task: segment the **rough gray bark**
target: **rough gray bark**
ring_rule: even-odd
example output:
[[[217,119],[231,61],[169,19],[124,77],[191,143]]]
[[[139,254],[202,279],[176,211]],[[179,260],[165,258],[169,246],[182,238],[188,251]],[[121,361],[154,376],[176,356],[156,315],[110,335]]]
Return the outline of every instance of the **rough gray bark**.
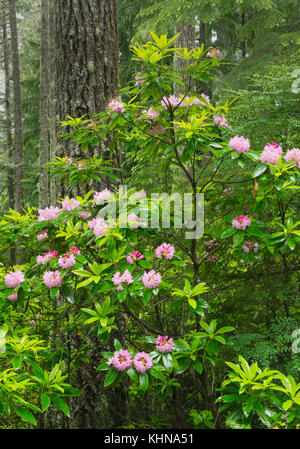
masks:
[[[48,168],[44,168],[44,165],[49,162],[48,128],[48,66],[49,62],[48,51],[48,12],[49,0],[41,0],[41,45],[40,68],[40,136],[39,155],[40,159],[39,178],[39,204],[40,208],[46,208],[49,204],[49,190],[48,183],[49,185]]]
[[[177,26],[175,34],[181,33],[180,34],[176,41],[176,47],[187,48],[190,50],[195,47],[195,27],[187,22],[183,22]],[[178,70],[186,68],[186,64],[182,59],[175,57],[174,62],[175,70]],[[179,89],[177,84],[174,82],[174,94],[177,95],[184,92],[184,91],[188,86],[188,84],[183,87],[184,88]],[[189,80],[189,86],[192,90],[194,88],[194,84]],[[188,80],[188,77],[185,78]]]
[[[109,99],[116,97],[118,92],[118,63],[117,0],[56,0],[55,5],[55,23],[56,101],[56,109],[57,119],[61,121],[66,120],[66,116],[91,118],[95,114],[104,110]],[[109,402],[103,389],[103,376],[95,369],[99,364],[101,350],[105,350],[96,337],[91,342],[90,349],[86,354],[91,363],[84,363],[77,371],[77,376],[73,384],[83,391],[83,396],[70,400],[71,420],[63,419],[61,426],[71,428],[101,428],[119,424],[108,409]],[[60,157],[70,156],[77,157],[81,155],[79,150],[72,141],[58,140],[57,153]],[[83,343],[75,333],[71,337],[70,345],[74,353]],[[94,148],[90,155],[98,151],[98,155],[103,153],[103,148]],[[65,193],[63,188],[58,187],[58,195],[62,197]],[[59,132],[70,131],[64,129]]]
[[[13,69],[13,88],[14,110],[14,135],[15,153],[16,175],[16,182],[15,186],[16,196],[16,210],[20,212],[23,206],[23,187],[22,183],[23,177],[23,149],[22,126],[22,116],[21,97],[20,74],[19,61],[18,42],[18,38],[16,18],[16,4],[15,0],[9,0],[9,16],[11,40],[12,65]]]
[[[56,0],[56,7],[56,68],[57,78],[56,82],[57,112],[60,120],[65,120],[67,115],[74,117],[82,117],[89,118],[94,114],[104,110],[109,99],[116,97],[118,90],[118,61],[119,57],[118,46],[117,15],[117,0]],[[63,141],[61,155],[76,156],[73,143]]]
[[[55,2],[50,1],[49,6],[48,24],[49,34],[49,116],[50,138],[50,154],[49,158],[52,162],[56,157],[58,125],[57,123],[58,121],[56,113],[56,62],[55,64],[56,53],[55,26],[56,20],[55,11],[56,13]],[[56,184],[55,179],[53,176],[50,181],[50,202],[53,206],[56,201]]]
[[[10,79],[9,81],[10,74],[9,55],[7,33],[7,4],[6,0],[2,0],[2,26],[3,48],[3,59],[5,82],[5,91],[4,95],[5,101],[5,119],[6,141],[6,148],[8,160],[7,177],[8,206],[10,209],[14,209],[14,187],[13,152],[12,131],[11,108],[11,98]],[[15,250],[12,246],[10,249],[10,259],[12,264],[16,264],[15,254]]]

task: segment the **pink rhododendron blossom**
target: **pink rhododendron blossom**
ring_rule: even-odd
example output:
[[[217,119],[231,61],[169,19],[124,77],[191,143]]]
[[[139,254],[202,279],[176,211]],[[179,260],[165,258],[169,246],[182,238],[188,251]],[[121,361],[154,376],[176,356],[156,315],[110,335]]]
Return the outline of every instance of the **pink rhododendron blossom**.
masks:
[[[251,225],[251,220],[246,216],[242,215],[234,218],[232,222],[232,226],[240,230],[244,230]]]
[[[84,212],[79,212],[78,215],[79,216],[84,219],[86,219],[90,218],[92,214],[90,212],[82,211]]]
[[[92,128],[96,126],[97,124],[95,121],[91,120],[87,125],[87,127]]]
[[[182,97],[182,104],[181,102],[180,106],[186,106],[199,105],[206,106],[206,104],[197,97],[193,97],[185,96],[187,97]],[[205,99],[207,103],[210,103],[210,97],[203,93],[202,92],[201,97]]]
[[[41,209],[37,212],[39,212],[39,215],[38,222],[46,221],[56,219],[59,215],[61,212],[61,210],[57,207],[51,206],[44,209]]]
[[[116,99],[112,99],[108,104],[107,108],[114,112],[121,113],[123,113],[125,111],[124,104]]]
[[[41,233],[37,235],[37,238],[39,241],[48,237],[47,232],[48,231],[42,231]]]
[[[62,203],[62,210],[65,211],[72,211],[80,206],[80,202],[74,198],[68,199],[70,198],[65,198]]]
[[[59,266],[64,269],[70,268],[72,266],[76,263],[76,259],[73,253],[68,253],[59,257],[58,262]]]
[[[233,129],[232,128],[228,123],[226,118],[224,114],[215,114],[213,118],[216,125],[220,127],[224,127],[229,129]]]
[[[18,295],[16,290],[14,293],[8,296],[7,300],[13,302],[17,300],[18,299]]]
[[[144,286],[150,288],[154,288],[158,287],[161,283],[161,276],[159,272],[156,273],[154,270],[150,270],[149,272],[144,272],[142,279],[142,282]]]
[[[274,165],[278,165],[278,160],[282,153],[282,148],[277,143],[273,142],[274,143],[268,144],[265,146],[260,158],[262,163],[269,163]]]
[[[135,264],[133,263],[139,260],[144,259],[144,256],[138,251],[133,251],[133,252],[128,254],[126,258],[127,262],[130,264]]]
[[[94,234],[96,237],[107,234],[110,227],[108,223],[101,217],[98,217],[88,222],[88,227],[94,231]]]
[[[158,336],[155,343],[156,343],[156,350],[163,353],[167,353],[172,351],[174,345],[173,340],[171,337],[168,341],[168,336]]]
[[[150,355],[144,352],[139,352],[141,353],[137,353],[135,357],[134,356],[133,364],[137,372],[143,373],[148,370],[151,369],[152,365],[152,359]]]
[[[14,288],[20,285],[25,279],[24,274],[19,270],[14,271],[16,272],[11,272],[5,276],[5,283],[8,288]]]
[[[109,360],[109,364],[113,366],[114,366],[115,369],[119,371],[123,371],[131,367],[132,362],[132,358],[127,350],[120,349],[119,351],[115,351],[113,357]]]
[[[70,252],[74,254],[76,257],[76,255],[80,255],[81,253],[77,246],[73,247],[70,249]]]
[[[243,245],[242,248],[244,252],[249,253],[252,249],[254,253],[257,253],[258,251],[259,245],[260,244],[256,243],[249,242],[247,240],[246,245]]]
[[[112,193],[109,189],[105,188],[103,191],[99,192],[95,192],[94,195],[94,200],[96,204],[100,204],[104,201],[108,200],[113,199],[113,197]]]
[[[173,95],[172,95],[168,98],[164,96],[161,101],[161,105],[166,109],[171,106],[178,106],[182,101],[183,100]]]
[[[132,229],[136,229],[139,227],[146,227],[147,225],[147,223],[146,222],[142,222],[140,217],[139,217],[132,212],[127,216],[127,221],[129,225]]]
[[[131,273],[130,274],[129,270],[125,270],[123,274],[121,276],[120,272],[116,272],[113,277],[112,280],[113,284],[116,286],[118,291],[123,290],[123,288],[122,283],[126,283],[128,285],[132,283],[133,281]]]
[[[47,287],[51,288],[59,286],[62,284],[62,279],[60,276],[60,271],[56,270],[55,272],[53,271],[46,271],[43,276],[44,283]]]
[[[139,192],[140,191],[136,191],[130,196],[130,200],[141,200],[147,197],[147,194],[145,190],[144,189]]]
[[[58,253],[57,251],[53,250],[53,251],[46,253],[44,253],[44,255],[37,256],[37,264],[44,264],[49,260],[53,259],[57,257]]]
[[[240,137],[236,135],[232,138],[231,138],[229,142],[229,146],[239,153],[246,153],[249,151],[250,147],[250,143],[249,139],[245,138],[242,136]]]
[[[157,258],[161,258],[163,257],[167,259],[172,259],[174,256],[175,252],[175,248],[171,244],[163,243],[163,244],[156,248],[155,253]]]
[[[294,161],[294,165],[296,165],[300,170],[300,149],[296,148],[292,148],[294,149],[287,151],[285,158],[286,161]]]
[[[142,111],[142,114],[147,117],[145,118],[151,118],[149,119],[155,120],[158,116],[158,112],[151,108],[150,107],[147,111],[146,109]]]

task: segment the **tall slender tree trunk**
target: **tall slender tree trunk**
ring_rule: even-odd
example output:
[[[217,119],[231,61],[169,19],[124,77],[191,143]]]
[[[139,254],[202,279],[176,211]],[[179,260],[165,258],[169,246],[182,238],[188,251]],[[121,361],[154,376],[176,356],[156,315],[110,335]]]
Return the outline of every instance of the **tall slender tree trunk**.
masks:
[[[195,27],[187,22],[183,22],[177,26],[176,30],[176,34],[180,32],[180,35],[176,41],[176,47],[187,48],[190,50],[195,47]],[[194,83],[190,82],[192,81],[187,79],[190,77],[186,77],[187,84],[183,88],[179,89],[177,84],[174,82],[174,92],[177,96],[179,93],[183,93],[186,88],[189,87],[194,90]],[[174,61],[175,70],[178,70],[186,68],[186,63],[181,59],[175,56]]]
[[[7,4],[6,0],[2,0],[2,26],[3,48],[3,61],[4,65],[5,87],[5,117],[6,139],[6,145],[8,161],[7,176],[8,205],[10,209],[14,209],[15,202],[14,201],[14,190],[13,149],[12,132],[11,109],[10,69],[9,60],[9,55],[7,33]],[[13,266],[16,262],[15,254],[15,250],[12,246],[10,249],[10,257],[11,263]]]
[[[12,65],[13,69],[13,88],[14,110],[14,138],[15,152],[16,174],[16,181],[15,185],[16,197],[16,210],[21,212],[23,205],[23,187],[22,183],[23,179],[23,148],[22,125],[22,111],[21,96],[20,73],[19,63],[18,40],[16,17],[16,4],[15,0],[9,0],[9,16],[11,40]]]
[[[56,15],[56,11],[55,2],[50,1],[49,6],[48,22],[49,40],[48,39],[49,45],[49,116],[50,138],[50,153],[49,158],[51,162],[55,159],[57,148],[57,135],[58,121],[56,113],[56,66],[55,59],[56,61],[56,37],[55,33]],[[53,206],[56,201],[56,184],[55,179],[53,176],[50,181],[50,202]]]
[[[40,159],[39,180],[39,202],[40,208],[44,208],[48,206],[49,200],[49,185],[48,169],[43,166],[49,162],[48,128],[48,82],[48,66],[49,62],[48,47],[48,41],[49,35],[48,30],[49,0],[42,0],[41,5],[41,45],[40,68],[40,138],[39,155]]]

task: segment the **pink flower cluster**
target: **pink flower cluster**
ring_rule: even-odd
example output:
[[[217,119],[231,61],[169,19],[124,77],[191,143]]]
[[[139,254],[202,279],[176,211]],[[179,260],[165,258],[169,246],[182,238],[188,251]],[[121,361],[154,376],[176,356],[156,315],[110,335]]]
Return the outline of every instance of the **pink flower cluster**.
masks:
[[[80,202],[74,198],[68,199],[70,198],[65,198],[62,202],[62,210],[65,211],[72,211],[74,210],[80,206]]]
[[[229,146],[239,153],[246,153],[249,151],[250,147],[250,141],[242,136],[240,137],[237,135],[232,138],[231,138],[229,142]]]
[[[62,284],[62,279],[60,276],[60,271],[56,270],[57,271],[46,271],[43,276],[44,283],[47,287],[51,288],[59,286]]]
[[[76,255],[80,255],[81,253],[81,252],[76,245],[74,248],[73,246],[70,250],[70,252],[74,254],[76,257]]]
[[[269,163],[274,165],[278,165],[278,160],[282,153],[282,148],[277,143],[273,142],[274,143],[268,144],[265,146],[260,158],[262,163]]]
[[[135,229],[141,227],[146,227],[147,225],[147,223],[146,222],[142,222],[140,217],[139,217],[135,214],[132,211],[127,217],[127,221],[129,225],[132,229]]]
[[[126,370],[131,367],[132,362],[132,358],[127,350],[120,349],[119,351],[115,351],[113,357],[109,359],[108,364],[114,366],[115,370],[122,371]]]
[[[168,341],[168,336],[158,336],[155,343],[156,343],[156,350],[163,353],[167,353],[172,351],[174,345],[173,340],[171,337]]]
[[[232,222],[232,227],[236,227],[235,228],[240,230],[244,230],[251,225],[251,220],[246,216],[242,215],[234,218]]]
[[[58,252],[54,250],[47,253],[44,253],[44,255],[39,255],[36,260],[38,265],[44,264],[49,260],[57,258]]]
[[[183,100],[180,106],[186,106],[199,105],[206,106],[206,103],[202,101],[197,97],[192,97],[186,96]],[[210,103],[210,97],[202,93],[201,95],[204,100],[208,103]]]
[[[79,216],[84,219],[86,219],[90,218],[92,214],[90,212],[84,211],[83,212],[79,212],[78,215]]]
[[[205,254],[204,257],[204,259],[206,259],[212,262],[216,262],[218,261],[218,257],[214,254]]]
[[[76,259],[74,254],[73,252],[69,252],[59,257],[58,262],[59,266],[63,269],[67,269],[74,265],[76,263]]]
[[[254,253],[257,253],[258,251],[259,245],[260,244],[256,243],[249,242],[247,240],[246,245],[243,245],[242,248],[244,252],[249,253],[252,249]]]
[[[161,105],[165,108],[163,109],[167,109],[171,106],[175,106],[175,107],[179,105],[182,101],[183,100],[173,95],[171,95],[168,99],[165,95],[162,99],[161,101]]]
[[[112,99],[108,104],[108,109],[109,109],[114,112],[121,113],[123,113],[125,111],[124,104],[122,103],[116,99]]]
[[[16,272],[11,272],[5,276],[5,283],[8,288],[14,288],[20,285],[25,279],[24,274],[19,270],[14,271]]]
[[[128,254],[126,258],[127,262],[130,264],[135,264],[133,263],[139,260],[144,259],[144,256],[138,251],[133,251],[133,252]]]
[[[228,124],[228,123],[226,118],[224,114],[216,114],[218,115],[214,115],[213,120],[214,118],[214,122],[217,126],[226,128],[231,129],[233,128]]]
[[[161,283],[161,276],[159,272],[156,273],[154,270],[150,270],[149,272],[144,272],[142,279],[142,282],[145,287],[150,288],[154,288],[158,287]]]
[[[39,215],[38,222],[41,222],[56,219],[59,215],[61,211],[60,210],[58,207],[51,206],[44,209],[39,209]]]
[[[7,300],[13,302],[17,300],[18,299],[18,295],[17,291],[14,291],[14,293],[8,296]]]
[[[113,197],[112,192],[108,189],[106,188],[100,192],[95,192],[94,195],[94,200],[96,204],[102,204],[104,200],[105,201],[112,199],[113,199]]]
[[[42,231],[41,233],[37,235],[37,238],[39,241],[48,237],[47,232],[48,231]]]
[[[137,353],[135,357],[134,356],[133,364],[137,372],[143,373],[148,370],[151,369],[152,365],[152,359],[150,355],[144,352],[139,352],[141,353]]]
[[[147,194],[145,190],[144,189],[140,191],[141,192],[136,191],[130,196],[130,200],[139,200],[143,199],[147,197]]]
[[[147,118],[154,120],[158,117],[158,112],[151,108],[150,107],[147,111],[146,109],[142,111],[142,114]]]
[[[98,218],[93,218],[92,220],[88,222],[88,225],[89,229],[93,229],[94,234],[96,237],[107,234],[109,229],[109,224],[101,217],[96,217]]]
[[[292,148],[294,149],[287,151],[285,158],[286,161],[294,161],[294,165],[296,165],[300,170],[300,149],[296,148]]]
[[[233,189],[231,187],[227,187],[229,188],[224,189],[222,193],[224,193],[221,196],[221,198],[230,198],[233,194]]]
[[[163,257],[167,259],[172,259],[174,256],[175,252],[175,248],[171,244],[163,243],[163,244],[156,248],[155,253],[157,258],[161,258]]]
[[[120,272],[116,272],[113,277],[112,280],[113,284],[117,286],[116,290],[120,291],[123,290],[122,282],[128,285],[132,283],[133,281],[131,273],[130,274],[129,270],[125,270],[123,274],[121,276]]]

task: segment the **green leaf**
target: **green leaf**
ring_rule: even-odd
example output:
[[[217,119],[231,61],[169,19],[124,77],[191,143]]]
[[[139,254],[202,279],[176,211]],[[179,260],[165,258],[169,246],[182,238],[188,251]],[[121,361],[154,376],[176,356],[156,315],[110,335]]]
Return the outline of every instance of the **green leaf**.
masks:
[[[117,352],[118,351],[121,349],[122,349],[122,345],[119,340],[115,338],[114,341],[114,346]]]
[[[74,302],[74,298],[72,289],[66,285],[63,285],[62,288],[62,293],[69,303],[73,304]]]
[[[48,395],[47,393],[43,393],[41,394],[41,398],[42,410],[44,411],[48,409],[51,403],[51,399]]]
[[[142,375],[141,373],[139,377],[140,379],[140,385],[143,391],[147,391],[149,385],[149,381],[148,374],[146,373],[142,373]]]
[[[30,411],[26,409],[15,405],[14,408],[16,412],[21,418],[23,421],[28,422],[34,425],[36,425],[36,421],[34,417]]]
[[[140,266],[147,269],[151,269],[152,267],[151,263],[148,261],[144,259],[140,259],[138,262]]]
[[[296,243],[295,242],[292,238],[288,238],[287,241],[287,243],[290,249],[293,251],[295,248]]]
[[[53,287],[55,288],[51,288],[50,291],[50,296],[52,299],[57,296],[57,295],[59,292],[59,287]]]
[[[239,231],[239,232],[235,234],[233,238],[233,242],[235,247],[239,246],[243,241],[244,239],[244,233],[241,231]]]
[[[255,178],[259,176],[267,170],[267,165],[263,164],[259,164],[256,168],[253,175],[253,178]]]
[[[134,382],[138,383],[139,379],[137,372],[131,367],[132,368],[129,368],[126,372],[129,377],[133,380],[134,380]]]
[[[104,382],[104,386],[106,387],[114,383],[114,382],[117,378],[119,373],[116,369],[111,369],[106,376]]]
[[[203,365],[201,361],[200,360],[196,360],[193,364],[193,366],[198,373],[201,374],[202,374],[203,370]]]
[[[292,400],[288,400],[284,402],[282,406],[283,410],[285,410],[285,411],[289,409],[292,405]]]
[[[219,351],[219,346],[217,342],[213,340],[211,340],[206,344],[206,346],[205,348],[209,356],[216,355]]]
[[[230,237],[236,233],[237,231],[237,229],[233,227],[231,228],[230,228],[226,230],[221,233],[220,238],[223,239]]]
[[[70,417],[70,411],[67,403],[61,398],[57,396],[51,395],[51,399],[54,405],[60,410],[67,416]]]

